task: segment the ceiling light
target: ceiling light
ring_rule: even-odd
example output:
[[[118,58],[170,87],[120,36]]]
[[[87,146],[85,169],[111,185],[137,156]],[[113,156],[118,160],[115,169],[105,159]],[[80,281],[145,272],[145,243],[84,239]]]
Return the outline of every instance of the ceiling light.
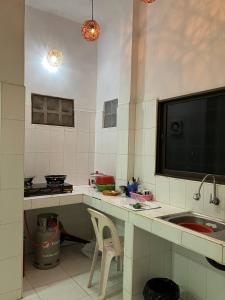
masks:
[[[61,65],[63,64],[64,57],[62,51],[60,51],[56,49],[51,49],[48,53],[47,57],[47,61],[50,67],[57,68]]]
[[[100,34],[100,26],[97,21],[96,22],[93,18],[93,0],[92,1],[92,19],[84,22],[81,27],[81,32],[85,40],[90,41],[94,41],[98,39]]]

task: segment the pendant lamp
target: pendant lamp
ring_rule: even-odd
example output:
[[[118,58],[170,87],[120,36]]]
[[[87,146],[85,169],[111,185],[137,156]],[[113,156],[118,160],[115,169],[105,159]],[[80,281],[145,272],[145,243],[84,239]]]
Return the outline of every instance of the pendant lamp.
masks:
[[[142,2],[147,3],[152,3],[156,1],[157,0],[141,0]]]
[[[81,32],[85,40],[90,41],[94,41],[98,39],[100,34],[100,26],[97,21],[94,20],[93,15],[93,10],[94,3],[93,5],[93,0],[91,0],[92,2],[92,19],[84,22],[81,27]]]

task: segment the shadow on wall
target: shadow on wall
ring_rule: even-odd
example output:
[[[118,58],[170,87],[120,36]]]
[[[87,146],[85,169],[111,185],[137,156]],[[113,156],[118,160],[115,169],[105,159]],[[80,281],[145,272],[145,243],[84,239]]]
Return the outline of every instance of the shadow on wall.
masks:
[[[224,79],[221,75],[221,65],[225,64],[224,50],[225,48],[224,30],[225,12],[225,2],[222,0],[209,1],[211,0],[190,1],[180,0],[181,1],[169,0],[167,1],[159,1],[147,7],[141,3],[139,5],[139,25],[138,84],[138,98],[149,100],[155,97],[166,98],[177,95],[216,87],[224,85]]]

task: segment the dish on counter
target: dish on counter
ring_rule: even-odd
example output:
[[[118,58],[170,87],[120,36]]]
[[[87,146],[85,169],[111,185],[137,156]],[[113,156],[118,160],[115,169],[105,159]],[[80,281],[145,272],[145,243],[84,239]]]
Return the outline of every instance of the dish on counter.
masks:
[[[101,192],[103,193],[102,194],[106,196],[117,196],[121,194],[121,192],[120,191],[112,190],[105,190]]]

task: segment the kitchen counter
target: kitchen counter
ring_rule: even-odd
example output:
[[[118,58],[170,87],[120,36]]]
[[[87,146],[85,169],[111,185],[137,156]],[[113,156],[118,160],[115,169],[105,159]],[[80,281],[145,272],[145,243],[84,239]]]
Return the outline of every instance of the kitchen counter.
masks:
[[[168,222],[158,218],[166,215],[180,213],[185,211],[179,208],[170,206],[163,203],[157,202],[161,208],[142,211],[133,211],[123,206],[127,204],[131,201],[128,197],[115,196],[104,196],[103,194],[88,186],[75,186],[73,192],[71,193],[43,196],[32,197],[24,198],[24,210],[28,210],[49,207],[60,206],[83,203],[106,213],[124,221],[126,221],[138,227],[154,234],[176,244],[180,245],[216,260],[221,263],[225,263],[225,242],[211,237],[185,228]]]
[[[83,203],[119,219],[125,221],[125,255],[131,259],[132,255],[131,246],[132,244],[134,249],[134,228],[136,227],[155,235],[165,240],[188,249],[217,261],[217,262],[225,264],[225,242],[197,232],[188,229],[158,218],[167,215],[185,212],[185,210],[154,201],[154,202],[159,204],[160,208],[156,209],[141,211],[133,211],[123,206],[126,205],[131,201],[129,198],[120,196],[104,196],[103,194],[88,186],[75,186],[73,193],[24,198],[24,210],[29,210],[47,207],[61,206],[79,203]],[[126,299],[132,299],[132,293],[126,289]],[[132,267],[131,261],[127,267]]]

